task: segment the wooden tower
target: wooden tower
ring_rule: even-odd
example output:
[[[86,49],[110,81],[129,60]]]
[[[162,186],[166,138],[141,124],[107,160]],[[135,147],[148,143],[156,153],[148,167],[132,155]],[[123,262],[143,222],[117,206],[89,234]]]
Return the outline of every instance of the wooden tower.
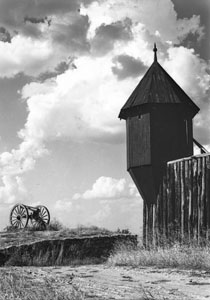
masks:
[[[149,204],[156,203],[156,199],[165,169],[167,161],[173,160],[193,155],[193,137],[192,120],[199,110],[199,109],[178,85],[161,66],[157,60],[157,48],[154,44],[154,61],[125,104],[120,111],[119,118],[126,120],[127,152],[127,168],[143,199]]]

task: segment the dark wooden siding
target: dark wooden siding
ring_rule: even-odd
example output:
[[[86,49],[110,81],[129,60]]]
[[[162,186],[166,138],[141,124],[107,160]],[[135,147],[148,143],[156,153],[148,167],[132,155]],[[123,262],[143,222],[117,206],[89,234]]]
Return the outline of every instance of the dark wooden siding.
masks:
[[[182,114],[183,114],[179,107],[174,107],[174,109],[162,107],[162,109],[156,110],[152,112],[151,117],[151,138],[152,160],[152,164],[155,165],[165,163],[168,161],[185,157],[189,156],[193,154],[192,149],[193,144],[192,139],[192,120],[186,120]]]
[[[144,200],[144,212],[143,223],[144,240],[145,244],[155,243],[159,243],[162,237],[175,238],[181,240],[186,239],[195,239],[200,240],[204,238],[210,238],[210,154],[205,154],[168,162],[166,171],[157,198],[156,204],[148,204]]]
[[[128,118],[126,122],[127,130],[126,129],[127,135],[127,164],[128,170],[130,167],[134,167],[151,164],[151,160],[150,129],[150,113],[142,115],[141,114],[141,118],[137,117]]]

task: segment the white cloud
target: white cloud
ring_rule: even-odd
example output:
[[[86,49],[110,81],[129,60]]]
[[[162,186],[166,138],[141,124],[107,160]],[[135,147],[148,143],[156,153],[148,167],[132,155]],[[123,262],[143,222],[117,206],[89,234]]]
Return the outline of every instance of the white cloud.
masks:
[[[37,75],[50,67],[52,63],[53,57],[53,50],[48,41],[47,40],[43,41],[35,40],[29,37],[25,37],[18,35],[12,39],[11,43],[5,43],[0,41],[0,54],[1,58],[0,65],[0,76],[2,77],[6,76],[7,77],[11,77],[20,72],[24,72],[25,74],[33,76]]]
[[[87,54],[89,51],[89,43],[87,39],[87,33],[89,26],[89,20],[88,16],[79,15],[77,11],[75,12],[68,12],[63,16],[52,16],[51,18],[52,24],[49,26],[44,23],[32,25],[33,26],[39,27],[40,35],[38,38],[32,34],[25,34],[22,31],[12,37],[10,42],[0,41],[0,55],[2,58],[0,62],[0,77],[12,77],[21,72],[30,76],[35,77],[44,72],[53,72],[58,64],[62,61],[68,61],[70,57],[79,56],[83,54]],[[25,31],[27,28],[23,27]]]
[[[190,19],[178,20],[172,2],[168,0],[133,0],[129,2],[122,0],[93,2],[87,9],[82,9],[82,17],[77,10],[73,12],[66,1],[62,2],[65,7],[69,7],[67,13],[61,19],[59,7],[53,2],[53,12],[59,10],[59,14],[53,13],[51,26],[40,23],[39,27],[43,36],[39,40],[31,36],[16,34],[9,43],[0,42],[0,76],[12,76],[19,72],[24,72],[29,75],[35,76],[40,73],[54,69],[61,60],[66,60],[68,56],[79,55],[75,62],[77,69],[70,69],[50,80],[41,83],[32,82],[23,88],[21,94],[28,106],[28,116],[24,128],[17,133],[22,140],[18,148],[0,155],[1,176],[16,176],[33,169],[37,158],[41,157],[48,152],[45,146],[48,141],[66,138],[75,141],[91,141],[116,143],[121,142],[124,135],[124,123],[119,121],[117,117],[121,108],[140,79],[125,76],[128,70],[124,70],[123,80],[119,81],[116,75],[112,73],[113,65],[113,58],[125,55],[140,61],[147,66],[153,61],[152,45],[154,39],[159,42],[158,59],[180,85],[196,100],[199,106],[205,105],[207,112],[209,105],[207,98],[209,83],[209,76],[206,69],[207,65],[192,51],[183,47],[174,47],[173,43],[178,43],[190,33],[202,35],[202,29],[199,23],[199,18],[194,16]],[[94,38],[97,28],[104,24],[124,24],[126,18],[130,18],[129,28],[132,38],[126,41],[119,39],[104,56],[94,58],[88,45]],[[106,185],[114,188],[106,193],[120,194],[124,183],[109,181]],[[88,193],[97,195],[97,187],[101,184],[102,178]],[[203,113],[199,124],[209,123],[207,114]],[[62,41],[58,42],[62,30],[63,34]],[[45,9],[49,10],[49,4]],[[84,45],[85,52],[82,51]]]
[[[111,70],[111,58],[101,58],[95,59],[86,57],[78,60],[78,69],[66,71],[64,74],[60,75],[54,80],[48,80],[43,83],[32,83],[25,86],[22,91],[22,96],[27,102],[28,109],[29,113],[24,127],[18,134],[22,141],[18,148],[14,149],[10,152],[3,152],[0,156],[0,172],[2,176],[10,174],[14,176],[32,170],[35,164],[36,159],[47,153],[45,146],[46,141],[67,138],[76,141],[92,140],[106,141],[111,140],[113,143],[113,137],[116,138],[123,132],[123,124],[117,118],[121,106],[124,101],[124,90],[128,90],[127,95],[131,90],[132,86],[128,82],[119,85]]]
[[[10,152],[3,152],[0,156],[0,173],[2,176],[7,175],[12,175],[14,176],[18,174],[22,174],[33,169],[35,164],[35,159],[39,157],[40,157],[47,152],[47,151],[42,144],[38,141],[28,139],[28,140],[23,141],[20,145],[18,149],[14,149]]]
[[[55,204],[51,209],[52,214],[63,223],[67,226],[74,227],[81,225],[89,226],[94,225],[112,230],[116,230],[118,228],[123,229],[127,228],[136,233],[140,233],[140,229],[142,226],[142,220],[143,202],[134,184],[128,182],[124,179],[118,179],[102,176],[96,180],[91,189],[88,190],[82,194],[76,193],[72,198],[59,200]]]
[[[81,9],[81,14],[77,11],[82,1],[75,1],[71,4],[64,1],[58,5],[51,1],[45,4],[32,2],[31,6],[27,5],[26,1],[22,1],[19,5],[4,1],[0,5],[0,14],[3,13],[2,18],[2,25],[7,27],[12,31],[19,31],[12,34],[11,43],[0,42],[0,76],[6,76],[11,77],[20,72],[24,73],[31,76],[37,76],[41,73],[54,70],[61,61],[67,61],[69,56],[74,57],[74,56],[89,55],[94,49],[96,45],[100,46],[100,52],[106,49],[112,51],[112,45],[119,50],[115,55],[124,54],[136,56],[143,58],[144,54],[142,52],[145,46],[151,48],[151,43],[157,40],[164,44],[168,41],[178,44],[190,33],[197,34],[200,39],[202,32],[199,16],[194,16],[189,19],[178,19],[171,0],[131,0],[128,5],[125,0],[102,1],[98,2],[94,1],[91,5]],[[5,19],[4,12],[7,6],[10,12],[9,18]],[[142,29],[147,30],[147,40],[144,40]],[[126,39],[127,48],[122,47],[125,42]],[[101,42],[105,44],[101,48]],[[42,15],[45,10],[46,14]],[[132,42],[132,34],[134,42]],[[115,40],[117,34],[118,38]]]
[[[175,12],[173,3],[169,0],[133,0],[129,1],[129,6],[127,0],[114,0],[110,1],[94,2],[87,8],[83,8],[81,13],[88,14],[91,20],[91,25],[89,35],[93,36],[96,29],[101,23],[107,24],[128,18],[132,20],[133,24],[139,23],[143,24],[151,32],[154,36],[157,31],[164,41],[171,40],[175,43],[178,43],[190,33],[197,33],[199,37],[203,35],[202,29],[200,25],[200,20],[199,16],[194,16],[189,19],[177,19],[177,13]]]
[[[200,112],[195,116],[194,121],[194,134],[195,138],[207,148],[209,148],[210,144],[210,133],[209,128],[210,120],[209,116],[210,112],[210,101],[209,103],[210,95],[210,66],[197,55],[195,54],[193,49],[188,49],[181,46],[168,49],[169,58],[165,60],[163,66],[174,79],[184,90],[198,106],[200,108]]]
[[[5,175],[2,177],[2,181],[3,185],[0,188],[0,203],[13,204],[15,201],[20,200],[21,202],[26,198],[27,192],[22,179],[18,176],[15,177],[7,175]]]
[[[62,199],[64,200],[57,200],[54,206],[55,209],[58,210],[64,211],[68,211],[68,214],[71,210],[72,211],[73,204],[72,203],[72,202],[66,199]]]
[[[178,47],[173,47],[168,49],[168,53],[169,57],[165,61],[163,65],[168,72],[179,85],[183,87],[187,94],[192,97],[192,99],[202,106],[202,100],[205,100],[206,95],[209,90],[210,84],[210,76],[208,73],[208,66],[199,56],[195,54],[193,49],[188,49],[182,46]]]
[[[128,184],[124,178],[120,179],[110,178],[112,177],[107,177],[101,176],[103,177],[99,177],[93,185],[92,188],[86,191],[82,194],[76,193],[73,197],[74,200],[81,198],[84,199],[110,199],[129,198],[133,198],[139,195],[136,188],[133,184],[129,183]]]
[[[67,71],[63,74],[58,76],[55,81],[49,80],[43,83],[32,83],[25,86],[22,92],[22,97],[27,100],[29,112],[25,127],[21,132],[21,136],[44,140],[61,138],[66,136],[77,140],[88,138],[96,139],[104,135],[116,135],[122,132],[122,125],[117,118],[121,106],[125,99],[125,94],[129,94],[132,88],[130,79],[123,83],[119,83],[113,74],[111,69],[112,63],[111,58],[107,57],[94,59],[85,57],[77,60],[77,69]]]

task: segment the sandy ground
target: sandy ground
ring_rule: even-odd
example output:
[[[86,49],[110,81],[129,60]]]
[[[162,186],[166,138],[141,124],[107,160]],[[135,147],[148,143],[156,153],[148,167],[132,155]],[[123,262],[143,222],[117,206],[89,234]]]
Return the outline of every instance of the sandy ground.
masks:
[[[164,300],[168,299],[172,300],[181,299],[210,299],[210,273],[203,271],[182,270],[172,269],[157,269],[148,267],[135,269],[126,267],[110,267],[106,265],[91,265],[87,266],[67,267],[44,267],[40,268],[36,267],[13,267],[17,273],[24,273],[34,286],[37,281],[41,281],[48,278],[53,280],[54,287],[57,289],[70,290],[72,285],[77,288],[83,291],[85,295],[85,299],[96,299],[100,300],[111,299],[119,299],[136,300],[147,299]]]

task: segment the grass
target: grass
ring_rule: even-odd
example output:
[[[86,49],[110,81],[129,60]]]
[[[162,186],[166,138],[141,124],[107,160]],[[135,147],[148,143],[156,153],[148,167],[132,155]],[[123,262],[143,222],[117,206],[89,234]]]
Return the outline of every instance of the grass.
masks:
[[[195,269],[199,269],[203,270],[210,271],[210,242],[203,246],[199,246],[198,244],[188,244],[175,242],[173,245],[169,244],[165,244],[164,247],[152,247],[148,249],[142,246],[134,247],[131,245],[126,245],[118,244],[111,256],[109,257],[108,262],[109,265],[140,267],[143,266],[152,266],[160,268],[170,268]]]
[[[82,236],[97,235],[101,235],[122,234],[131,234],[129,230],[130,229],[118,229],[115,231],[113,231],[95,226],[87,226],[79,225],[75,228],[69,228],[63,225],[60,221],[55,218],[50,222],[50,223],[41,229],[38,227],[27,226],[27,227],[23,229],[19,229],[9,225],[4,228],[4,232],[9,233],[26,232],[36,232],[45,231],[49,232],[51,231],[55,232],[56,231],[64,234],[68,234],[72,236]]]
[[[29,276],[30,274],[25,273],[19,269],[18,270],[10,268],[7,269],[0,269],[1,278],[0,285],[0,300],[53,300],[51,299],[60,300],[81,300],[85,299],[84,297],[84,293],[77,288],[72,285],[68,285],[68,290],[64,289],[61,283],[59,288],[55,278],[41,278],[41,281],[38,277],[33,279]]]
[[[123,234],[127,232],[127,230],[119,231],[111,231],[104,228],[100,228],[96,226],[90,226],[88,227],[79,225],[75,228],[68,228],[64,226],[58,221],[55,219],[50,222],[45,231],[40,231],[35,228],[31,227],[20,229],[14,228],[10,226],[7,226],[4,231],[0,235],[0,248],[3,248],[9,246],[22,244],[26,242],[30,242],[37,241],[45,239],[45,240],[49,239],[70,238],[78,237],[101,236],[107,236],[115,234]]]
[[[53,219],[50,223],[50,224],[45,226],[47,227],[40,230],[38,227],[33,227],[29,226],[25,228],[21,229],[15,228],[17,227],[7,226],[3,229],[5,233],[17,233],[24,232],[22,233],[33,232],[41,232],[39,231],[45,232],[45,231],[49,232],[53,231],[54,232],[66,233],[71,235],[72,236],[80,236],[87,235],[85,236],[94,235],[110,235],[114,233],[121,233],[128,234],[130,233],[128,229],[119,230],[115,231],[111,231],[107,229],[98,227],[96,226],[87,226],[79,225],[75,228],[69,228],[65,226],[59,221],[57,219]]]
[[[0,275],[1,279],[0,284],[0,300],[64,300],[86,300],[85,293],[77,286],[76,286],[70,282],[66,284],[62,281],[58,282],[55,277],[44,277],[39,275],[39,277],[35,276],[32,278],[30,275],[31,271],[29,270],[25,271],[19,268],[0,269]],[[142,287],[143,294],[139,300],[155,300],[151,292],[146,290]],[[95,299],[98,299],[98,297],[91,296]]]

